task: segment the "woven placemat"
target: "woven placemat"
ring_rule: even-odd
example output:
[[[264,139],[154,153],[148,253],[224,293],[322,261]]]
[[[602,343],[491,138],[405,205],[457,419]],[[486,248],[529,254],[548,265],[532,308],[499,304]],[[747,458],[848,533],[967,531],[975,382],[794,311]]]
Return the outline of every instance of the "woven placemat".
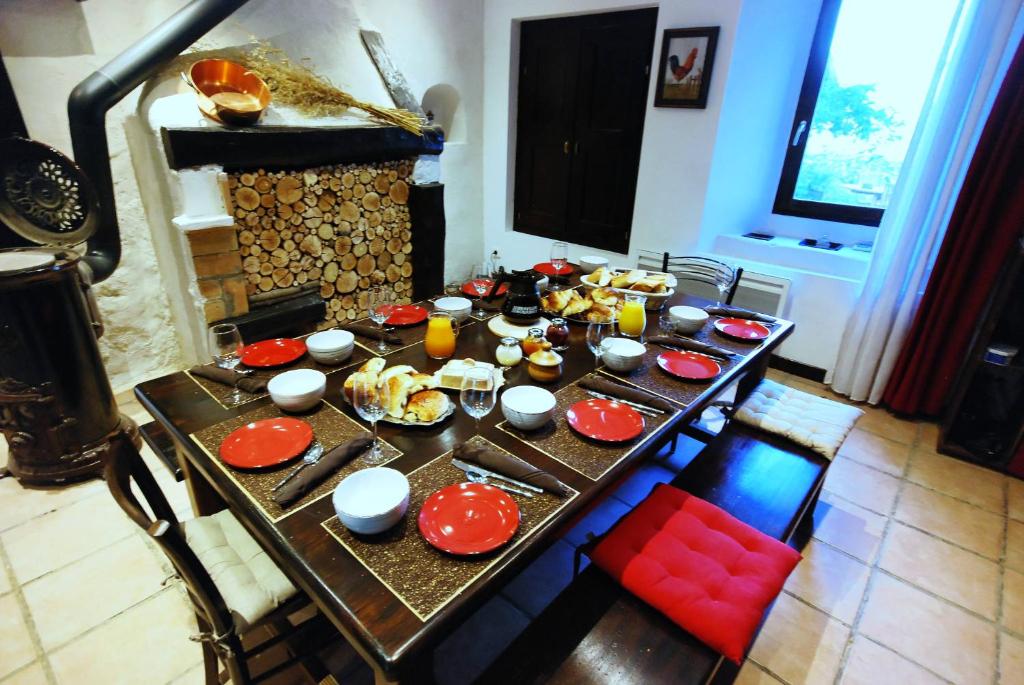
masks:
[[[379,351],[377,339],[355,333],[356,344],[376,355],[386,356],[405,349],[423,341],[425,336],[427,326],[426,321],[421,323],[406,327],[385,327],[394,329],[391,332],[402,340],[401,344],[389,344],[386,352]],[[368,317],[340,324],[341,329],[350,323],[378,328],[377,324]],[[429,300],[423,300],[411,304],[423,307],[429,312],[433,310]]]
[[[283,510],[273,499],[271,489],[291,470],[299,464],[298,458],[269,469],[247,470],[236,469],[223,463],[218,456],[220,445],[231,432],[251,422],[285,415],[275,405],[269,404],[191,434],[192,439],[207,453],[212,464],[219,468],[250,498],[269,520],[275,523],[329,494],[344,477],[360,469],[380,465],[365,463],[365,452],[348,463],[301,498]],[[312,425],[315,440],[319,440],[324,447],[325,452],[366,432],[367,428],[353,420],[326,402],[321,402],[315,410],[294,416]],[[382,440],[382,448],[388,462],[401,456],[403,452]]]
[[[349,359],[339,365],[326,365],[318,363],[308,352],[298,360],[290,364],[270,369],[255,369],[253,375],[269,380],[282,372],[298,369],[315,369],[328,375],[337,371],[360,364],[375,355],[356,344]],[[209,395],[225,409],[230,409],[267,396],[267,392],[253,394],[241,390],[235,395],[234,388],[202,377],[196,376],[186,370],[185,373]],[[305,339],[309,335],[304,335],[296,339]],[[210,367],[215,366],[211,363],[204,365]]]
[[[534,448],[563,463],[577,472],[595,481],[649,440],[660,426],[671,418],[670,414],[654,417],[643,416],[645,425],[643,433],[633,440],[623,443],[605,443],[591,439],[579,434],[569,427],[565,416],[568,409],[578,402],[594,398],[574,383],[555,392],[556,404],[551,421],[545,426],[537,430],[526,432],[519,430],[506,421],[499,423],[497,427]]]
[[[466,480],[464,472],[451,465],[451,450],[408,474],[411,492],[408,512],[400,524],[377,536],[356,536],[346,529],[335,516],[323,522],[323,527],[421,620],[425,621],[457,596],[489,568],[497,563],[541,525],[552,517],[578,494],[574,489],[568,497],[561,498],[547,492],[528,498],[508,492],[519,506],[521,517],[519,529],[509,543],[495,552],[482,556],[460,557],[440,552],[427,543],[418,530],[417,517],[426,498],[439,489]],[[481,444],[498,451],[505,451],[478,435],[466,442],[476,445]]]
[[[622,372],[614,371],[606,366],[601,366],[601,372],[618,380],[634,385],[671,401],[683,407],[687,406],[706,390],[709,384],[714,382],[714,378],[703,381],[690,381],[677,378],[662,370],[657,363],[657,356],[669,350],[654,343],[647,343],[647,351],[639,368],[631,372]],[[757,346],[733,341],[714,332],[708,324],[703,330],[689,336],[694,339],[745,355],[750,353]],[[724,373],[743,360],[739,358],[731,358],[725,361],[715,359]]]

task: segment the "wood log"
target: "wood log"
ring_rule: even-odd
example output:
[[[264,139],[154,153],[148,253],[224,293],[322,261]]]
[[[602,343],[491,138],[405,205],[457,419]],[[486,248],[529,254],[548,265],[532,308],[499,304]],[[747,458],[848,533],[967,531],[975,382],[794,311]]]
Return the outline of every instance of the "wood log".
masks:
[[[390,239],[392,240],[387,241],[386,246],[387,251],[394,255],[398,254],[402,252],[403,244],[402,240],[395,238]]]
[[[240,183],[244,186],[251,187],[254,185],[256,177],[253,173],[244,173],[239,176]]]
[[[365,289],[369,288],[370,284],[368,277],[363,277],[358,279],[358,288]]]
[[[392,264],[387,267],[386,272],[386,278],[389,283],[394,283],[400,279],[401,275],[401,268],[394,264]]]
[[[365,277],[372,273],[376,267],[376,261],[372,255],[365,254],[360,257],[357,263],[356,271],[361,277]]]
[[[363,197],[366,193],[366,187],[361,183],[357,183],[352,189],[353,197],[359,199]]]
[[[330,191],[324,191],[320,196],[318,200],[317,206],[322,212],[327,213],[333,208],[337,200],[335,194]]]
[[[257,256],[249,256],[244,259],[242,263],[243,272],[251,274],[258,272],[260,267],[260,262]]]
[[[404,181],[400,180],[392,184],[389,190],[389,196],[396,204],[403,205],[407,204],[409,191],[408,186]]]
[[[411,242],[408,242],[403,245],[402,252],[403,253],[407,255],[411,254],[413,247]]]
[[[358,179],[360,183],[366,185],[364,184],[370,183],[372,179],[372,175],[369,169],[364,168],[359,171]]]
[[[274,286],[274,282],[270,276],[263,276],[260,281],[259,286],[260,290],[265,292],[271,290]]]
[[[238,208],[247,212],[256,209],[260,203],[260,197],[258,193],[250,187],[246,186],[241,186],[235,191],[234,200]]]
[[[301,285],[306,283],[309,279],[308,272],[304,271],[300,271],[295,277],[296,283]]]
[[[337,255],[342,256],[351,252],[353,243],[351,237],[347,236],[341,236],[334,241],[334,250]]]
[[[368,224],[368,226],[372,228],[380,226],[382,222],[382,218],[379,212],[374,211],[368,213],[366,217]]]
[[[286,288],[291,286],[294,281],[294,275],[287,269],[283,269],[279,268],[274,270],[272,277],[274,284],[281,288]]]
[[[290,254],[295,251],[296,247],[296,243],[293,239],[289,238],[283,242],[282,246],[281,246],[284,250]]]
[[[323,271],[323,280],[330,282],[334,282],[337,278],[339,274],[339,266],[337,262],[330,262],[325,265]]]
[[[334,227],[328,223],[324,223],[317,229],[317,233],[318,237],[322,240],[328,241],[333,239],[335,234]]]
[[[341,307],[346,310],[355,307],[355,297],[351,294],[345,294],[341,299]]]
[[[386,281],[386,276],[385,272],[378,268],[370,274],[370,280],[371,284],[376,285],[380,285]]]
[[[315,266],[308,271],[308,276],[310,280],[315,281],[320,279],[322,273],[322,268],[318,266]]]
[[[283,249],[279,248],[272,251],[270,261],[276,267],[281,267],[286,266],[289,260],[288,252]]]
[[[342,271],[350,271],[355,268],[358,258],[350,252],[350,253],[343,255],[339,264]]]
[[[394,169],[388,170],[388,179],[391,184],[398,180],[398,172]]]
[[[256,256],[264,252],[263,248],[258,244],[254,244],[249,246],[250,254]]]
[[[276,202],[275,196],[271,193],[270,193],[260,195],[260,204],[265,210],[276,206]]]
[[[407,262],[403,264],[400,268],[402,276],[407,278],[412,275],[413,271],[412,263],[407,261]]]
[[[342,175],[341,179],[342,185],[346,188],[351,188],[355,183],[355,176],[352,172],[347,172]]]
[[[256,241],[256,237],[254,233],[247,229],[239,232],[238,237],[238,242],[240,245],[247,246],[252,245]]]
[[[338,291],[342,293],[350,293],[354,291],[358,284],[358,276],[355,271],[347,270],[340,274],[336,282]]]
[[[364,194],[362,198],[362,204],[363,208],[369,211],[374,212],[380,208],[380,196],[375,192],[370,191]]]
[[[380,195],[385,195],[387,194],[391,184],[388,175],[385,173],[379,173],[374,179],[373,185],[376,192]]]
[[[393,257],[390,252],[386,251],[377,256],[377,262],[378,268],[382,269],[386,269],[393,261]]]
[[[249,273],[246,277],[248,283],[252,285],[256,285],[260,282],[261,278],[261,274],[257,273]]]
[[[260,174],[255,178],[253,185],[254,189],[261,194],[270,193],[273,189],[273,182],[265,175]]]
[[[356,299],[356,306],[358,310],[363,311],[368,310],[369,297],[369,293],[365,291],[358,293]]]
[[[282,177],[277,183],[275,189],[277,198],[281,203],[290,205],[297,202],[302,198],[303,194],[300,181],[292,175]]]
[[[340,178],[331,178],[329,182],[329,186],[332,191],[337,192],[341,190],[342,186],[342,182]]]
[[[309,235],[304,238],[300,244],[300,250],[308,255],[319,256],[322,252],[322,245],[319,237],[315,235]]]
[[[347,200],[342,203],[338,212],[339,217],[344,221],[353,222],[357,221],[360,215],[359,207],[353,202]]]
[[[367,255],[368,250],[368,246],[366,242],[361,241],[354,245],[352,252],[355,256],[361,258]]]
[[[263,276],[267,276],[271,274],[275,268],[273,263],[269,261],[261,262],[259,269],[259,273]]]
[[[403,252],[399,252],[399,253],[393,256],[393,263],[398,266],[402,266],[406,261],[407,257]]]
[[[320,292],[321,296],[325,299],[329,298],[334,295],[335,289],[335,285],[331,283],[323,282],[321,285]]]
[[[290,204],[282,204],[277,207],[277,216],[283,220],[287,220],[291,218],[294,212]]]

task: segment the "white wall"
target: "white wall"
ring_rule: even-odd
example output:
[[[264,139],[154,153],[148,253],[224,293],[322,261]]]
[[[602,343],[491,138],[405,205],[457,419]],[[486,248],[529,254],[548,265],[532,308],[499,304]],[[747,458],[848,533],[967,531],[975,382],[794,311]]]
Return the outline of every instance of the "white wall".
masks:
[[[479,60],[483,11],[479,0],[253,0],[196,45],[205,49],[238,44],[252,35],[268,38],[295,57],[310,57],[320,72],[357,97],[372,102],[390,104],[389,96],[359,40],[358,28],[381,30],[394,59],[419,98],[435,83],[448,83],[458,90],[465,124],[457,143],[448,146],[442,158],[442,173],[447,186],[448,250],[451,273],[462,272],[483,248],[479,230],[482,66]],[[65,103],[73,86],[188,2],[184,0],[109,0],[81,3],[70,0],[5,0],[0,6],[0,48],[31,136],[71,155]],[[184,362],[169,316],[165,288],[156,266],[151,229],[144,213],[125,139],[124,124],[138,104],[139,88],[108,113],[107,124],[124,254],[120,269],[98,288],[99,305],[108,327],[100,346],[114,387],[120,389],[181,367]]]
[[[660,53],[662,32],[669,28],[717,25],[721,28],[706,110],[653,108],[657,68],[652,68],[642,146],[629,256],[617,255],[581,246],[571,246],[570,259],[586,254],[603,254],[616,263],[633,263],[639,249],[669,250],[676,254],[696,249],[725,85],[729,78],[730,64],[741,0],[674,0],[660,3],[654,48],[655,62]],[[571,14],[649,7],[657,3],[608,0],[525,0],[513,3],[496,0],[484,0],[484,93],[483,220],[487,253],[498,248],[505,264],[519,269],[547,259],[552,241],[511,231],[514,157],[516,71],[519,21]]]

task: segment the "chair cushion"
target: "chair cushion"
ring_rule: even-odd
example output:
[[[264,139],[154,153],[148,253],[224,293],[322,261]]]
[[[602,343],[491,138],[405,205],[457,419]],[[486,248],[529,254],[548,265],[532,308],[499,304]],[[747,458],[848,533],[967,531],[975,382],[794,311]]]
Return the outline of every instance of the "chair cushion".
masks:
[[[780,435],[821,454],[829,460],[833,458],[857,420],[865,413],[861,409],[797,390],[765,378],[734,414],[734,419],[762,430]]]
[[[197,556],[217,587],[227,607],[231,611],[240,631],[252,625],[299,592],[296,588],[229,511],[225,509],[213,515],[196,518],[183,523],[187,542]]]
[[[767,608],[781,590],[786,579],[802,556],[797,551],[745,524],[714,505],[671,486],[659,484],[649,496],[619,522],[596,547],[591,556],[594,562],[627,589],[703,642],[737,663],[741,661]]]

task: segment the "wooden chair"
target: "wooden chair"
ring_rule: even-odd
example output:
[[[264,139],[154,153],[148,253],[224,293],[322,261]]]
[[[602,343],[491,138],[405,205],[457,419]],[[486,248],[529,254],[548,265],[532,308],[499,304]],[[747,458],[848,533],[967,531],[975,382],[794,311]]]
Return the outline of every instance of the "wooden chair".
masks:
[[[337,641],[338,636],[324,617],[310,607],[310,600],[281,575],[291,589],[291,596],[270,610],[255,615],[248,609],[248,620],[242,620],[238,610],[225,601],[224,594],[238,596],[237,572],[220,588],[189,542],[190,531],[214,528],[230,518],[246,538],[242,543],[256,545],[227,510],[183,523],[178,521],[149,468],[125,435],[112,440],[105,477],[113,497],[129,517],[147,532],[168,557],[177,574],[184,583],[194,606],[199,634],[190,638],[202,644],[207,685],[230,681],[237,684],[258,683],[282,674],[300,663],[317,683],[325,670],[313,653],[327,646],[324,639]],[[295,624],[288,618],[299,611],[313,616]],[[221,567],[232,546],[224,544],[218,552]],[[252,666],[263,667],[258,676],[251,675]],[[272,564],[268,557],[262,563]],[[219,672],[221,663],[226,672]],[[232,545],[240,541],[232,538]]]
[[[642,250],[638,258],[638,268],[662,271],[674,275],[678,281],[703,284],[715,288],[718,294],[718,303],[731,304],[743,272],[742,268],[735,268],[723,262],[711,258],[695,256],[671,256],[668,252],[660,253]]]

